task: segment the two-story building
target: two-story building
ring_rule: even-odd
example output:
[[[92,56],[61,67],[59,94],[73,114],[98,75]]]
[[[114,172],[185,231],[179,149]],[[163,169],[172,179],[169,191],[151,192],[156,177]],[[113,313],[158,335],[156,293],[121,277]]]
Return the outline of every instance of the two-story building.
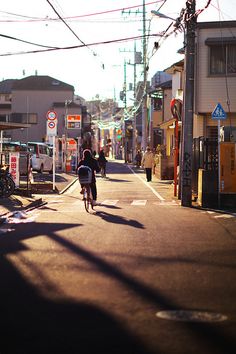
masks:
[[[19,141],[23,143],[30,141],[44,141],[50,143],[50,129],[47,119],[47,113],[50,111],[56,112],[57,120],[57,150],[62,150],[63,141],[67,138],[68,147],[67,152],[70,153],[70,149],[75,148],[74,140],[81,144],[86,142],[90,138],[91,126],[91,117],[87,112],[86,106],[76,102],[74,99],[74,87],[68,84],[49,76],[40,76],[36,75],[17,80],[5,80],[0,83],[0,120],[4,133],[4,137],[12,141]],[[67,120],[67,116],[75,117],[80,117],[80,125],[68,124]]]
[[[207,183],[214,189],[213,194],[217,193],[218,185],[218,121],[212,118],[212,113],[219,102],[226,113],[227,118],[219,122],[220,128],[221,173],[220,190],[222,195],[227,194],[231,195],[236,193],[236,150],[235,146],[236,140],[236,42],[235,38],[236,32],[236,21],[225,21],[221,22],[201,22],[196,24],[195,49],[195,74],[193,130],[193,193],[199,195],[199,170],[204,170],[209,171],[210,178]],[[171,99],[164,95],[163,98],[163,106],[169,106],[167,113],[162,110],[163,120],[159,127],[163,129],[163,139],[164,151],[162,160],[166,159],[166,163],[170,172],[167,177],[159,172],[159,178],[169,178],[170,175],[174,176],[174,166],[171,155],[176,156],[176,149],[181,143],[182,135],[181,133],[183,108],[181,106],[184,95],[183,91],[185,75],[184,66],[184,60],[174,64],[164,71],[172,75]],[[178,125],[178,143],[177,141],[176,122]],[[179,118],[175,110],[179,110]]]

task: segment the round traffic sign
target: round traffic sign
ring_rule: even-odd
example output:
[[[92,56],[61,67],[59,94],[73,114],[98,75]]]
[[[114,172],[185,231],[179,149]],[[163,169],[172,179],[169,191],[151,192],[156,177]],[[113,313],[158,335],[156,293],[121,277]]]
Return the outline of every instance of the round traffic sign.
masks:
[[[57,113],[54,111],[48,111],[47,114],[47,119],[49,120],[53,120],[57,119]]]
[[[48,123],[48,127],[52,129],[54,129],[56,125],[54,121],[49,121]]]

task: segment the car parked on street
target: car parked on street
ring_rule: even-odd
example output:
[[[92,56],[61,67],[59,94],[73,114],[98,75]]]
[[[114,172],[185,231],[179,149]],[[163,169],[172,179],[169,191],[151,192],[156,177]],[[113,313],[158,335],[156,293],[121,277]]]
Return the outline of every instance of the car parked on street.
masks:
[[[13,142],[9,141],[11,142],[3,142],[2,145],[2,153],[4,154],[5,158],[5,164],[9,164],[9,154],[12,152],[19,152],[19,171],[20,175],[27,175],[31,166],[31,154],[27,144],[23,144],[19,142]]]
[[[45,172],[53,173],[53,160],[52,153],[50,148],[47,144],[39,142],[28,142],[28,146],[32,155],[32,170],[35,171],[42,173]]]

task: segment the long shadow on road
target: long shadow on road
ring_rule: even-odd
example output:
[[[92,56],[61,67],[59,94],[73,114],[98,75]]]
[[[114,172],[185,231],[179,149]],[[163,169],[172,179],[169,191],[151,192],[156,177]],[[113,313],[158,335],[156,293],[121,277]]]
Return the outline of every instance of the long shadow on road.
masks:
[[[0,354],[45,354],[63,353],[67,354],[74,353],[95,354],[99,353],[108,354],[114,353],[121,354],[149,354],[150,352],[139,339],[134,337],[130,332],[110,314],[104,310],[93,305],[64,299],[54,301],[43,297],[38,290],[23,277],[19,271],[8,259],[8,254],[15,254],[28,249],[22,242],[23,240],[43,234],[64,246],[69,250],[91,262],[97,263],[97,267],[108,267],[91,254],[56,235],[58,231],[76,226],[72,224],[27,224],[17,226],[17,232],[13,232],[0,239],[1,258],[0,263],[1,274],[0,287]]]
[[[127,219],[123,217],[118,215],[110,214],[104,211],[96,211],[96,214],[94,215],[101,217],[104,221],[117,224],[121,224],[142,229],[144,229],[144,225],[137,221],[138,220],[131,219]]]
[[[21,251],[29,251],[24,240],[43,235],[57,243],[67,251],[81,258],[96,267],[97,271],[119,282],[124,286],[133,291],[135,295],[147,301],[158,309],[175,309],[179,308],[171,299],[162,294],[160,290],[155,289],[127,274],[117,267],[111,264],[96,253],[70,241],[66,237],[58,236],[61,231],[80,226],[72,224],[42,223],[31,223],[22,225],[16,225],[16,230],[0,239],[0,326],[0,354],[39,354],[70,353],[93,354],[97,353],[108,354],[163,354],[158,349],[158,343],[155,344],[155,351],[150,351],[148,344],[143,342],[139,337],[133,334],[119,321],[104,309],[99,308],[95,305],[82,302],[77,302],[57,296],[55,300],[45,298],[37,288],[33,286],[11,261],[11,255],[19,256]],[[235,348],[235,342],[220,327],[209,324],[202,324],[180,323],[176,325],[185,329],[187,334],[193,337],[195,343],[202,341],[211,346],[212,352],[217,353],[233,353],[232,348]],[[188,353],[184,347],[182,353]]]

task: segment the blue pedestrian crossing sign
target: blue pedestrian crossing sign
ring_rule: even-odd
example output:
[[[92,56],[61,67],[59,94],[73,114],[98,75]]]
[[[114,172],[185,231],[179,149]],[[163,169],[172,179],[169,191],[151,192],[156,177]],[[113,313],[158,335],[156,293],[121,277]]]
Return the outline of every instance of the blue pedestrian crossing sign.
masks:
[[[220,103],[218,103],[212,113],[212,119],[217,120],[225,120],[227,117],[226,113]]]

